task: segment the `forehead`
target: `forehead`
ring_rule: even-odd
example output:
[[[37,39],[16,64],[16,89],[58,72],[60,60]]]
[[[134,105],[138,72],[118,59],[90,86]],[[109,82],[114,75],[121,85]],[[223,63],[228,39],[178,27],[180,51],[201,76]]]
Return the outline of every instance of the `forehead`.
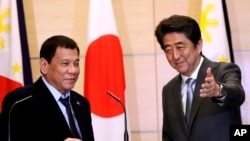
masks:
[[[174,33],[168,33],[164,36],[163,41],[164,46],[174,45],[178,44],[182,44],[191,42],[186,36],[184,33],[172,32]]]
[[[72,48],[61,47],[57,47],[56,50],[55,54],[68,53],[74,53],[78,54],[78,52],[76,48],[72,49]]]
[[[188,39],[184,33],[174,32],[170,33],[165,34],[165,37],[164,35],[163,41],[167,41],[178,40],[188,40]]]
[[[79,55],[77,49],[73,49],[69,48],[58,47],[56,50],[54,57],[57,58],[62,58],[77,57],[78,59]]]

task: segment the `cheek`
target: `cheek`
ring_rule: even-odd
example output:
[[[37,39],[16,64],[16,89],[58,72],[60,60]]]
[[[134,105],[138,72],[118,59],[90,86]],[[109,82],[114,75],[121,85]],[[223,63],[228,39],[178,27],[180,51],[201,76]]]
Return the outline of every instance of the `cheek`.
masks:
[[[172,59],[172,55],[169,54],[165,54],[166,59],[170,62]]]
[[[166,58],[169,64],[172,64],[172,60],[170,56],[166,56]]]
[[[77,72],[76,70],[75,76],[78,77],[80,74],[80,70],[79,68]]]
[[[166,55],[166,58],[168,62],[170,65],[174,65],[175,61],[175,60],[172,55]]]
[[[188,55],[186,58],[188,65],[193,66],[194,65],[197,58],[196,58],[194,54],[192,55]]]
[[[51,77],[57,78],[58,79],[62,79],[64,74],[66,73],[66,69],[59,68],[55,68],[52,70],[50,70],[50,75],[53,75]]]
[[[80,73],[80,67],[76,67],[76,72],[79,73]]]

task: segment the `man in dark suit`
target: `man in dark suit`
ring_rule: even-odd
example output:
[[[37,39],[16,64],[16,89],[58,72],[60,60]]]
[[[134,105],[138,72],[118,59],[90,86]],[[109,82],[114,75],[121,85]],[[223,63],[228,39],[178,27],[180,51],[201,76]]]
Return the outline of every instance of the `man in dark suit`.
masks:
[[[212,62],[202,54],[202,41],[200,29],[198,23],[190,17],[178,15],[174,15],[161,21],[156,28],[155,35],[161,47],[164,52],[169,63],[169,64],[180,73],[167,83],[163,88],[162,94],[163,106],[163,126],[162,137],[163,141],[229,141],[230,125],[235,124],[241,124],[240,106],[241,106],[245,99],[245,93],[241,83],[241,73],[240,69],[236,64],[230,63]],[[193,85],[189,86],[189,82],[185,81],[190,79],[194,81]]]
[[[60,35],[49,37],[42,45],[40,52],[40,69],[42,76],[33,84],[15,90],[6,95],[2,105],[2,111],[0,115],[0,140],[3,141],[64,141],[75,141],[79,140],[88,141],[94,141],[91,117],[90,106],[88,100],[81,95],[71,89],[73,88],[78,78],[80,72],[79,61],[80,63],[79,56],[80,53],[79,48],[75,41],[68,37]],[[60,98],[66,98],[69,97],[70,105],[70,113],[73,114],[72,118],[68,117],[66,108],[60,100]],[[70,126],[70,119],[72,119],[75,131],[73,133],[73,127]]]

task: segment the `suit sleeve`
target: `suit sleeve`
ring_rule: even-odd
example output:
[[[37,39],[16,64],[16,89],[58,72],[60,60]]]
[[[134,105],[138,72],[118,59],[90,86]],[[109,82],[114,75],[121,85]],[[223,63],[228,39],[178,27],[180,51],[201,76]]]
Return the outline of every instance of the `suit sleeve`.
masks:
[[[245,98],[245,94],[244,89],[241,83],[241,71],[239,67],[235,64],[231,63],[220,63],[217,72],[218,70],[218,72],[216,77],[219,78],[218,81],[219,82],[223,84],[223,88],[222,92],[225,96],[225,98],[223,101],[223,106],[230,107],[238,107],[244,102]],[[216,102],[222,102],[215,99],[213,99]]]

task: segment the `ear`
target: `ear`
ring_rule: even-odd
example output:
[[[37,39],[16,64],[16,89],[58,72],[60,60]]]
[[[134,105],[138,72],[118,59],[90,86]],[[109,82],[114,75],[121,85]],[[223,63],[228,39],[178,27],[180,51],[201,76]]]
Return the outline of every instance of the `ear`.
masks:
[[[39,62],[40,66],[40,70],[42,74],[46,74],[47,73],[48,63],[46,59],[42,58],[41,57]]]
[[[197,49],[201,55],[202,50],[203,42],[202,38],[200,38],[197,44]]]

